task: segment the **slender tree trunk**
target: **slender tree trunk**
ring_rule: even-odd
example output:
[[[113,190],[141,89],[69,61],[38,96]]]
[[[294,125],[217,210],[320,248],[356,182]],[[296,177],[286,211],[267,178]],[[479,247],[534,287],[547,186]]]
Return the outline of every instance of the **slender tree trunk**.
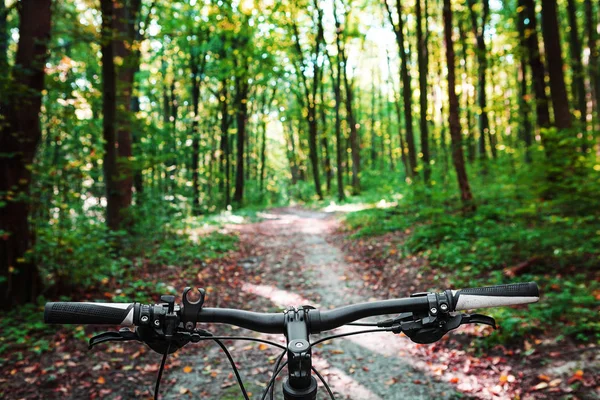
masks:
[[[8,65],[8,42],[9,38],[8,33],[7,17],[8,11],[5,4],[5,0],[0,0],[0,65],[1,71],[7,71]],[[2,89],[2,93],[6,93],[5,90],[5,86],[6,82],[3,81],[7,78],[4,73],[0,79],[0,89]],[[2,102],[4,98],[0,98],[0,102]]]
[[[14,95],[10,102],[2,105],[0,111],[0,200],[3,204],[0,208],[0,231],[4,232],[0,240],[0,277],[1,309],[9,309],[15,305],[35,301],[42,288],[40,275],[36,265],[28,255],[33,243],[33,239],[29,224],[30,202],[31,168],[41,136],[39,115],[42,101],[42,92],[44,88],[44,70],[51,29],[51,0],[22,0],[19,4],[19,31],[20,35],[12,77],[4,84],[19,95]],[[3,69],[3,74],[10,72]]]
[[[556,127],[560,130],[571,128],[571,116],[563,70],[563,64],[558,24],[556,0],[544,0],[542,3],[542,30],[546,55],[547,60],[552,60],[547,62],[550,80],[550,89]]]
[[[591,88],[591,100],[592,105],[591,109],[592,119],[592,132],[596,131],[600,131],[600,127],[598,124],[600,117],[598,108],[598,104],[600,97],[600,70],[599,66],[600,54],[598,50],[597,41],[596,20],[593,6],[591,0],[585,0],[585,26],[589,51],[588,75]]]
[[[461,91],[464,98],[464,101],[466,113],[465,117],[467,126],[467,159],[469,163],[474,163],[476,156],[476,147],[474,131],[473,131],[471,123],[471,92],[469,88],[469,64],[467,40],[466,30],[462,27],[464,26],[461,20],[458,25],[461,50],[464,66],[464,73],[465,77],[462,81],[463,90]]]
[[[360,181],[359,177],[360,169],[360,146],[357,128],[357,123],[354,111],[353,104],[354,94],[352,84],[348,78],[347,71],[347,60],[344,46],[342,44],[341,37],[344,31],[344,29],[337,16],[337,11],[334,7],[334,15],[336,27],[336,44],[338,52],[341,56],[341,62],[344,66],[340,69],[343,79],[345,94],[346,117],[350,133],[349,138],[352,161],[352,183],[353,195],[360,194]],[[349,17],[346,14],[346,19]]]
[[[544,65],[541,59],[537,27],[537,22],[535,10],[535,4],[534,0],[522,0],[524,8],[523,10],[525,21],[525,44],[527,48],[527,54],[531,71],[534,94],[536,99],[536,110],[537,124],[539,128],[549,128],[551,124],[550,120],[549,105],[549,101],[546,92],[546,85],[545,81],[546,73]]]
[[[571,55],[571,66],[573,75],[571,88],[572,96],[576,106],[574,111],[576,118],[578,115],[580,128],[583,135],[582,146],[582,150],[585,152],[587,145],[585,134],[586,128],[586,121],[587,113],[583,66],[582,65],[582,55],[581,42],[579,36],[579,30],[577,24],[575,0],[567,0],[567,10],[570,28],[569,32],[570,36],[570,40],[569,47]]]
[[[343,169],[342,146],[341,124],[340,109],[342,100],[341,97],[341,56],[338,51],[336,58],[335,69],[333,64],[331,67],[331,75],[332,85],[334,93],[335,103],[334,107],[335,121],[336,154],[336,162],[337,166],[336,171],[337,187],[338,197],[339,201],[343,201],[345,198],[343,178]],[[333,73],[336,68],[338,73]]]
[[[431,173],[429,147],[429,138],[427,116],[427,91],[428,57],[427,33],[423,34],[421,10],[421,0],[416,0],[417,37],[418,49],[419,82],[420,100],[420,129],[421,149],[425,184],[429,184]],[[427,31],[427,23],[424,28]]]
[[[448,77],[449,121],[450,132],[452,143],[452,158],[457,175],[460,192],[463,203],[466,207],[470,208],[474,207],[472,194],[470,188],[464,162],[459,114],[459,108],[458,99],[455,90],[455,58],[452,37],[452,14],[450,0],[444,0],[443,16],[444,26],[444,34],[447,57]]]
[[[243,201],[244,183],[244,156],[245,152],[244,147],[246,140],[246,130],[248,114],[247,103],[248,92],[249,88],[247,80],[238,78],[236,81],[236,97],[235,101],[236,107],[237,144],[236,163],[236,176],[235,185],[234,202],[241,206]],[[247,68],[245,64],[244,67]]]
[[[133,51],[136,45],[135,40],[138,14],[141,6],[141,0],[130,1],[119,0],[112,3],[114,16],[113,25],[116,35],[113,46],[114,56],[122,59],[122,65],[115,66],[116,80],[116,135],[115,139],[116,153],[116,175],[113,179],[115,193],[111,198],[115,200],[114,209],[116,220],[109,220],[109,227],[114,230],[131,227],[131,221],[127,214],[132,202],[133,177],[132,156],[132,133],[131,112],[132,96],[135,72],[138,68],[139,59],[137,51]]]
[[[519,106],[520,115],[519,126],[519,131],[521,139],[524,141],[525,147],[525,163],[531,163],[532,129],[530,119],[530,104],[528,100],[527,69],[526,70],[527,65],[525,55],[527,50],[525,34],[525,13],[523,12],[524,4],[524,0],[519,0],[518,7],[521,11],[518,13],[517,28],[519,36],[520,50],[521,48],[522,56],[519,65],[518,78],[520,87]]]
[[[331,160],[329,152],[329,145],[327,123],[326,101],[324,89],[326,88],[324,82],[320,82],[321,116],[321,144],[323,148],[324,166],[326,181],[326,187],[328,193],[331,189],[332,171]]]
[[[479,129],[480,133],[479,140],[479,145],[480,159],[487,159],[486,142],[486,136],[489,130],[489,122],[487,110],[486,85],[487,59],[487,53],[485,39],[485,30],[489,14],[489,0],[483,0],[483,6],[481,26],[479,26],[474,8],[475,0],[469,0],[469,9],[472,23],[472,27],[476,40],[476,52],[478,63],[478,97]]]
[[[192,184],[193,192],[192,211],[197,212],[200,202],[199,172],[200,144],[200,139],[198,130],[199,120],[199,107],[200,85],[198,79],[198,68],[195,57],[191,57],[192,83],[192,102],[193,118],[191,127],[192,143]]]
[[[375,72],[373,69],[372,74],[371,98],[370,121],[370,143],[371,141],[370,150],[370,158],[371,168],[375,168],[377,156],[375,125],[376,103],[376,96],[375,76]]]
[[[101,47],[102,59],[103,127],[104,149],[103,167],[107,201],[106,218],[107,226],[112,230],[119,230],[121,223],[121,217],[119,205],[121,204],[117,179],[118,170],[117,165],[116,131],[117,113],[117,81],[114,59],[115,55],[114,24],[114,4],[112,0],[101,0],[102,16],[102,42]]]
[[[408,71],[408,57],[405,49],[404,26],[404,21],[402,17],[402,12],[401,1],[397,0],[396,5],[398,16],[398,25],[394,25],[393,17],[387,1],[384,1],[390,22],[394,29],[399,50],[401,65],[401,70],[400,74],[402,85],[402,95],[404,106],[403,108],[406,133],[406,142],[408,150],[408,158],[409,168],[408,173],[411,178],[417,175],[417,166],[412,117],[412,95],[411,80]]]
[[[266,168],[266,133],[267,131],[266,126],[266,122],[263,120],[260,125],[261,127],[261,139],[260,162],[260,192],[263,193],[264,189],[264,184]]]
[[[221,130],[220,153],[220,164],[221,174],[220,189],[224,190],[225,198],[224,208],[231,204],[230,175],[230,154],[229,135],[228,131],[230,122],[229,115],[228,91],[227,87],[228,83],[227,80],[222,80],[219,99],[221,111]]]

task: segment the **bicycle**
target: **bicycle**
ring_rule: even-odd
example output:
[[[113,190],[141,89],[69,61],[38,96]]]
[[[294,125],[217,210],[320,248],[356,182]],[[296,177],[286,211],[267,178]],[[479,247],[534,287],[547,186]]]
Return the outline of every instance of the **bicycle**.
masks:
[[[495,319],[486,315],[456,313],[465,310],[532,303],[539,301],[539,289],[535,282],[522,283],[438,292],[413,293],[410,297],[355,304],[334,309],[321,311],[311,306],[290,307],[281,313],[261,313],[236,309],[204,307],[205,291],[198,288],[199,300],[192,301],[188,298],[191,288],[187,287],[183,292],[181,304],[175,304],[175,296],[163,295],[159,304],[68,302],[50,302],[45,305],[44,319],[45,323],[66,324],[119,325],[136,327],[133,331],[126,327],[116,331],[103,333],[90,338],[89,349],[101,343],[109,341],[136,341],[143,342],[156,352],[163,355],[155,386],[154,398],[158,399],[161,379],[167,356],[191,342],[196,343],[202,340],[211,340],[217,343],[228,358],[244,399],[249,399],[238,370],[231,355],[222,340],[248,340],[276,346],[283,350],[276,362],[270,379],[262,395],[263,400],[269,395],[273,399],[274,383],[276,378],[287,365],[288,375],[283,384],[284,400],[316,400],[317,382],[313,372],[323,384],[331,399],[335,398],[331,389],[321,374],[311,364],[311,347],[325,341],[351,335],[375,332],[403,333],[416,343],[427,344],[439,340],[448,332],[464,324],[479,323],[496,327]],[[209,331],[196,327],[200,323],[220,323],[238,326],[257,332],[286,335],[287,346],[260,338],[237,336],[213,336]],[[343,325],[355,325],[372,327],[365,330],[336,334],[310,342],[309,335],[335,329]],[[391,314],[399,315],[375,323],[355,322],[363,318]]]

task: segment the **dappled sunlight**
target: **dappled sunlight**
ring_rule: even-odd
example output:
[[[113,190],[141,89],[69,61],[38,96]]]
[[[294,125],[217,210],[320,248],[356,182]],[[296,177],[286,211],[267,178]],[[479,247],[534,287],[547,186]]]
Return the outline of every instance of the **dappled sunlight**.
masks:
[[[333,201],[327,206],[321,209],[323,212],[330,213],[350,213],[374,208],[383,209],[395,207],[399,204],[396,201],[390,202],[384,199],[382,199],[376,203],[364,203],[342,204],[338,204]],[[402,198],[402,195],[399,196]]]

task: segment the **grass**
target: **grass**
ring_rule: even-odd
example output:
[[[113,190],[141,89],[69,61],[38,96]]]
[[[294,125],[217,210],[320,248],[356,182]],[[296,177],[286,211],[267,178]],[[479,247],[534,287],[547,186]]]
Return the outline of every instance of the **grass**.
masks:
[[[477,207],[475,212],[464,212],[458,199],[439,187],[414,190],[400,184],[406,191],[396,207],[385,209],[372,208],[348,214],[344,221],[355,237],[376,236],[399,230],[411,232],[400,249],[404,254],[425,256],[429,261],[428,267],[438,275],[448,278],[455,287],[470,287],[532,280],[538,282],[542,296],[540,303],[519,308],[502,308],[493,311],[503,329],[493,340],[504,341],[550,330],[586,342],[600,342],[600,323],[597,318],[600,298],[600,207],[597,198],[589,193],[598,188],[596,181],[581,181],[578,188],[555,193],[551,199],[544,199],[541,194],[547,189],[540,187],[537,173],[509,175],[494,171],[486,177],[475,177],[472,181]],[[530,260],[532,264],[526,273],[510,279],[503,270]],[[371,192],[366,198],[381,197],[381,193]]]

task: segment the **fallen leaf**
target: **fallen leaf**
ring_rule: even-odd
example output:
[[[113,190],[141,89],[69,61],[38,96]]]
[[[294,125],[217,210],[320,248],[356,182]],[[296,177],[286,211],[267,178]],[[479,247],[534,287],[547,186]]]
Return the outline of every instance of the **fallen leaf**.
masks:
[[[97,379],[97,383],[101,384],[105,384],[105,378],[101,376]]]
[[[541,375],[538,375],[538,380],[539,378],[542,382],[543,381],[547,382],[551,380],[552,379],[548,376],[543,374],[539,374]]]
[[[548,388],[549,384],[546,382],[541,382],[539,383],[530,389],[530,391],[537,391],[542,390]]]
[[[190,366],[185,366],[183,369],[184,373],[188,373],[192,372],[192,367]]]
[[[562,381],[562,379],[558,378],[559,379],[555,379],[549,382],[549,386],[551,387],[555,387],[559,385]]]
[[[455,377],[451,378],[449,382],[453,384],[455,384],[459,382],[459,378],[458,377]]]
[[[258,347],[259,350],[264,351],[270,347],[266,344],[262,343],[260,343]]]

